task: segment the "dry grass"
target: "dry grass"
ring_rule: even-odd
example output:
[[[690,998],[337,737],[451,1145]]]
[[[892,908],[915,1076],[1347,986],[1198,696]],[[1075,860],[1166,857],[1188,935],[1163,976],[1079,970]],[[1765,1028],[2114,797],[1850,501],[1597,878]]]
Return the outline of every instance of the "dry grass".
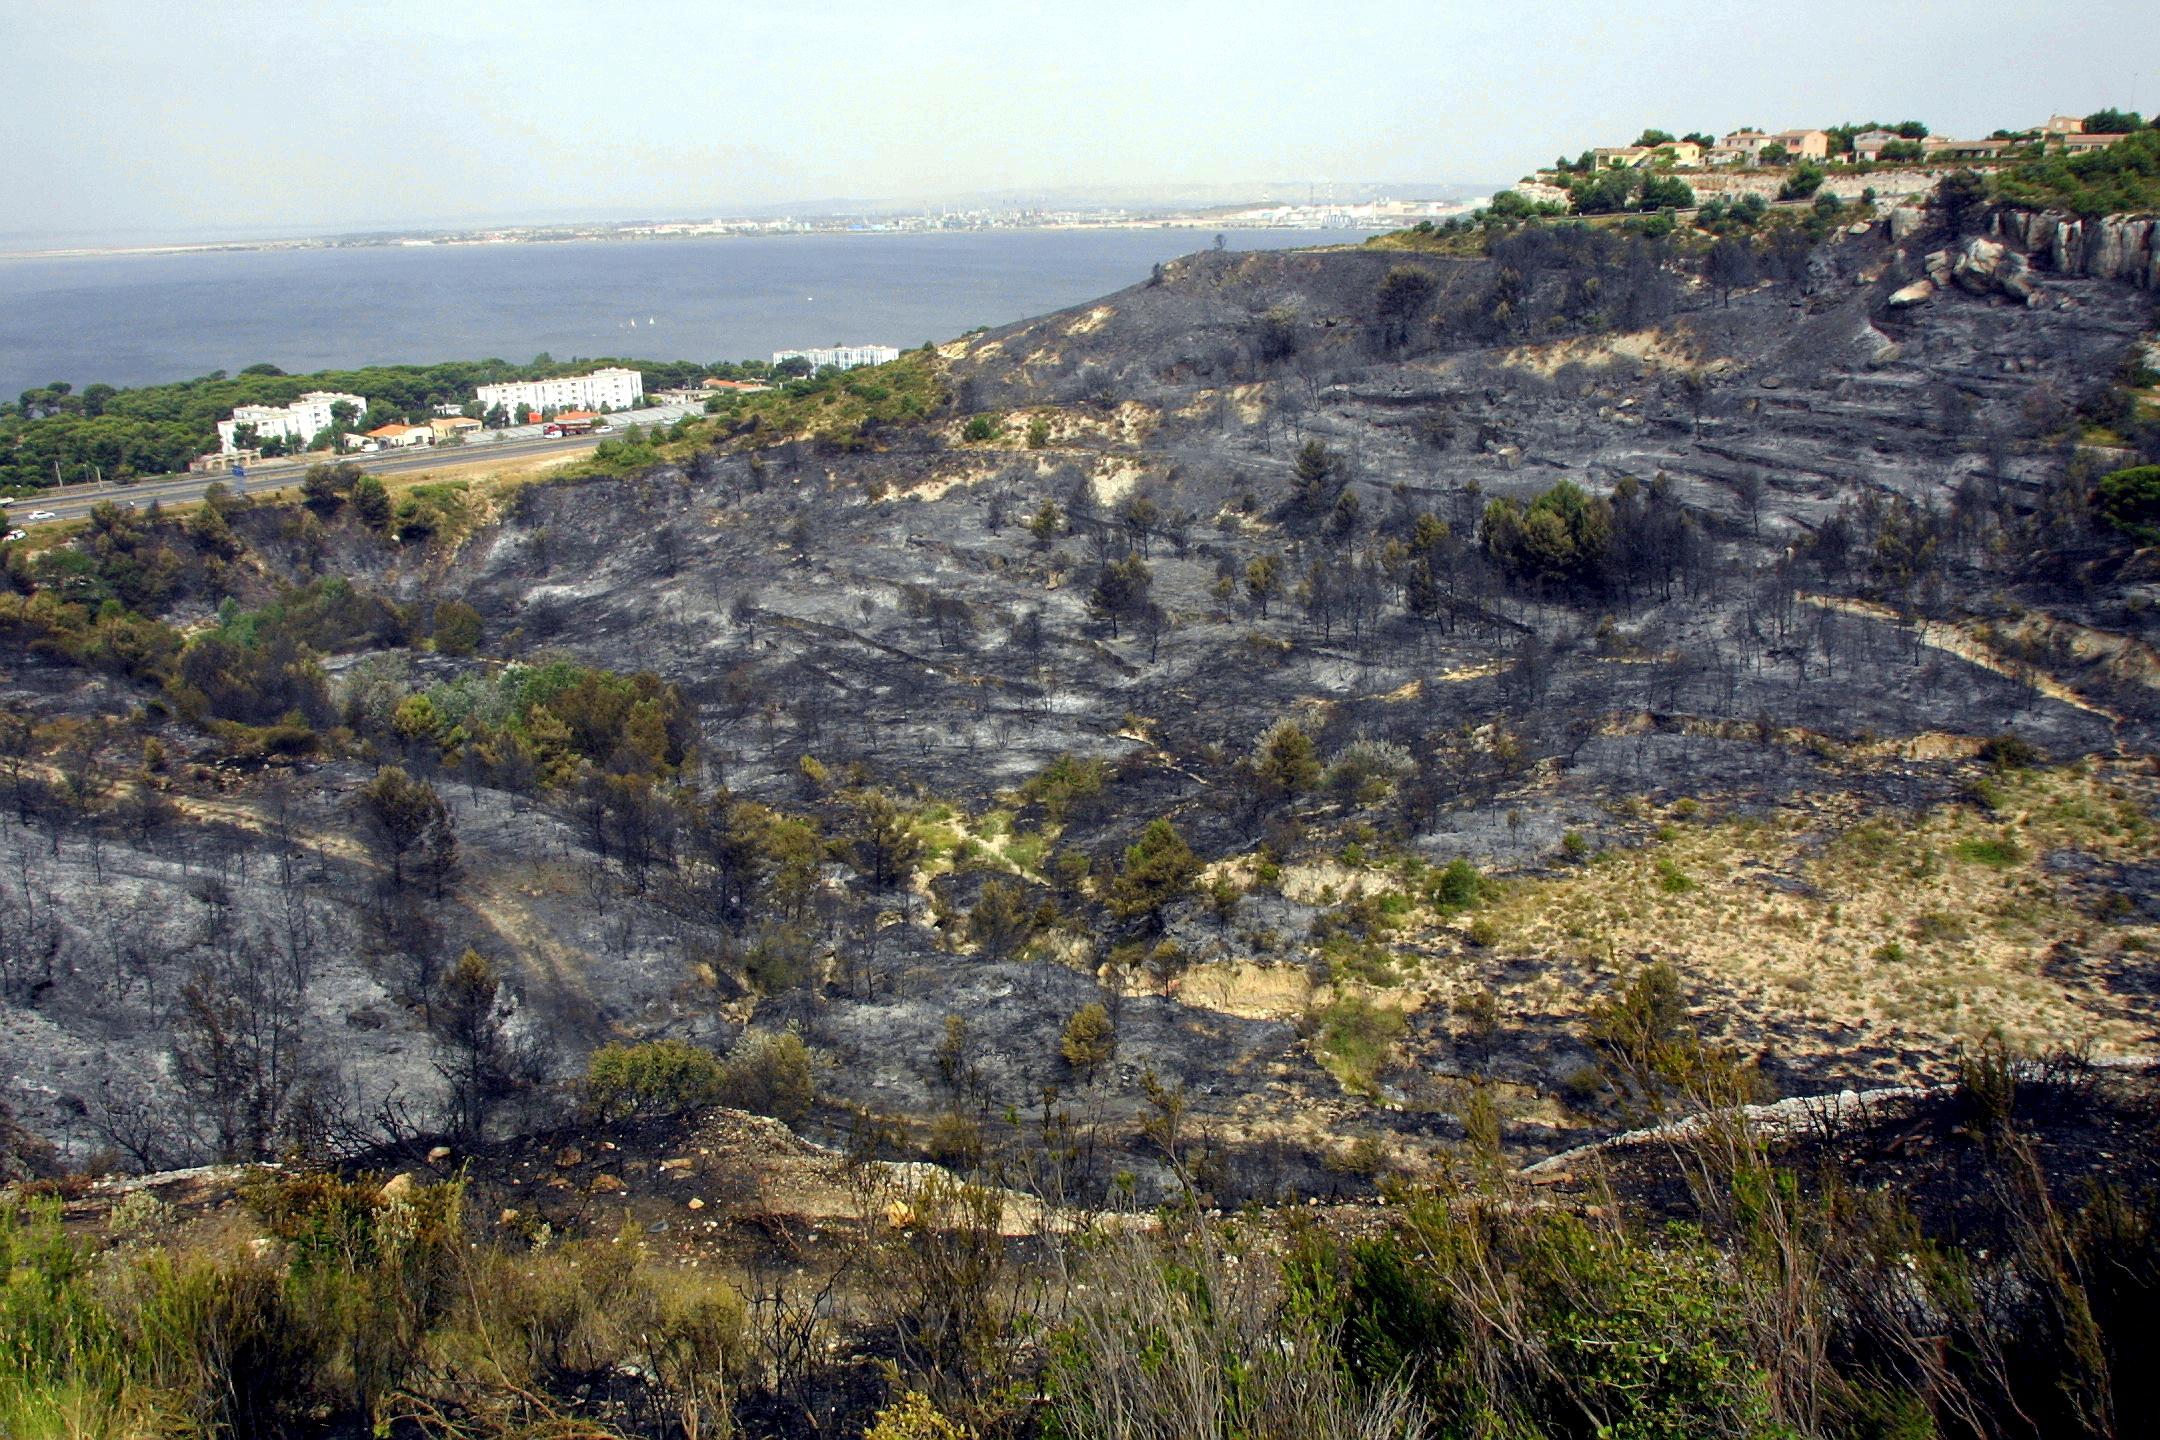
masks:
[[[2083,981],[2059,956],[2124,957],[2160,952],[2160,928],[2139,922],[2131,906],[2048,866],[2050,853],[2075,849],[2103,864],[2160,860],[2160,837],[2147,817],[2155,786],[2132,768],[2088,765],[1989,779],[1989,808],[1960,803],[1916,815],[1878,811],[1849,796],[1824,797],[1765,817],[1714,819],[1715,802],[1682,802],[1661,813],[1633,806],[1629,823],[1655,826],[1655,839],[1492,885],[1475,909],[1445,916],[1419,906],[1400,916],[1384,942],[1402,979],[1386,996],[1407,1013],[1448,1010],[1473,991],[1494,991],[1504,1032],[1578,1028],[1590,1001],[1649,954],[1677,965],[1710,1030],[1771,1045],[1796,1060],[1808,1050],[1887,1077],[1927,1068],[1992,1030],[2032,1049],[2087,1044],[2099,1055],[2145,1053],[2158,1038],[2150,1012]],[[1227,1013],[1282,1013],[1288,999],[1278,977],[1301,972],[1314,947],[1295,941],[1270,965],[1201,965],[1176,991],[1183,1003]],[[1401,889],[1395,873],[1321,858],[1285,868],[1280,885],[1291,899],[1326,907]],[[1870,1038],[1879,1046],[1871,1060],[1853,1053]]]
[[[2050,951],[2061,940],[2091,939],[2095,926],[2062,879],[2045,870],[2047,852],[2072,847],[2110,859],[2151,858],[2160,847],[2126,778],[2073,769],[2002,780],[1992,815],[1959,805],[1905,820],[1867,815],[1851,800],[1830,801],[1765,820],[1667,827],[1650,847],[1599,855],[1573,874],[1515,884],[1488,913],[1499,951],[1574,960],[1596,970],[1645,952],[1675,959],[1694,981],[1757,1013],[1843,1027],[1862,1022],[1900,1027],[1912,1041],[1946,1047],[2000,1028],[2013,1043],[2040,1046],[2089,1041],[2100,1053],[2140,1051],[2153,1041],[2153,1028],[2101,996],[2047,974]],[[2120,938],[2150,945],[2151,935],[2125,926]]]

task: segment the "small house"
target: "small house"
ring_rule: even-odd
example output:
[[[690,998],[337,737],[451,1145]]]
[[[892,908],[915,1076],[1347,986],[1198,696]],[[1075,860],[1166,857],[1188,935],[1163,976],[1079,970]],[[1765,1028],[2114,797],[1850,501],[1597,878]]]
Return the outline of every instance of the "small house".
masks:
[[[374,442],[374,448],[383,449],[404,448],[434,444],[435,432],[428,426],[418,426],[392,422],[366,432],[365,439]]]

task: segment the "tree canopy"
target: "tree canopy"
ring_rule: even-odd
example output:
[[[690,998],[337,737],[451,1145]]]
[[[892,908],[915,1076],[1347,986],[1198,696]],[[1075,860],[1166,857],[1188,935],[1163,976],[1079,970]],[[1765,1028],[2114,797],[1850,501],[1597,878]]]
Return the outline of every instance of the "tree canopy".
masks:
[[[2137,112],[2111,108],[2105,108],[2083,117],[2083,130],[2089,134],[2122,134],[2145,128],[2144,118]]]
[[[1167,818],[1152,821],[1137,841],[1124,852],[1123,865],[1109,889],[1109,906],[1113,913],[1123,919],[1136,919],[1151,924],[1158,921],[1163,910],[1187,893],[1200,872],[1202,862]]]
[[[1563,480],[1533,499],[1527,507],[1510,497],[1488,501],[1483,518],[1483,540],[1488,553],[1512,573],[1543,583],[1567,583],[1591,579],[1602,559],[1612,532],[1612,510],[1608,501],[1592,496],[1571,481]]]
[[[2143,544],[2160,544],[2160,464],[2121,469],[2104,476],[2099,483],[2094,503],[2102,519],[2113,528]]]

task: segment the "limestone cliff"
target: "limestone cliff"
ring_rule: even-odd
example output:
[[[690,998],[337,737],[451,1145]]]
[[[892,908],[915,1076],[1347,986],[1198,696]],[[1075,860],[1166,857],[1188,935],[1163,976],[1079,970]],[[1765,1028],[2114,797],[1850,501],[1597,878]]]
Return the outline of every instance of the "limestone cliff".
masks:
[[[2014,244],[2056,272],[2129,282],[2145,289],[2160,289],[2160,249],[2155,246],[2156,219],[2148,216],[2114,215],[2089,220],[2061,210],[2002,209],[1992,218],[1991,233]]]

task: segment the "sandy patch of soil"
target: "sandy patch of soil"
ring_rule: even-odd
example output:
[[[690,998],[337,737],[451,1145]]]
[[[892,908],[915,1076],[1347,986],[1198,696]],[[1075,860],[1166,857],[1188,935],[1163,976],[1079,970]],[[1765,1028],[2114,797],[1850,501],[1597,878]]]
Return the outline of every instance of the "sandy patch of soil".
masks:
[[[1097,504],[1107,507],[1120,503],[1134,488],[1148,468],[1140,462],[1124,457],[1106,456],[1098,464],[1089,481]]]
[[[1166,992],[1183,1004],[1245,1019],[1260,1020],[1292,1020],[1306,1013],[1312,1002],[1315,988],[1303,966],[1267,964],[1247,960],[1209,962],[1194,966],[1172,981]]]
[[[1717,361],[1706,367],[1666,330],[1654,329],[1621,334],[1587,337],[1545,344],[1520,346],[1506,353],[1503,364],[1549,376],[1568,364],[1592,366],[1607,365],[1623,359],[1646,363],[1665,369],[1717,368]]]
[[[1113,307],[1106,305],[1099,305],[1091,309],[1067,327],[1066,334],[1074,336],[1089,334],[1097,330],[1117,313]]]

